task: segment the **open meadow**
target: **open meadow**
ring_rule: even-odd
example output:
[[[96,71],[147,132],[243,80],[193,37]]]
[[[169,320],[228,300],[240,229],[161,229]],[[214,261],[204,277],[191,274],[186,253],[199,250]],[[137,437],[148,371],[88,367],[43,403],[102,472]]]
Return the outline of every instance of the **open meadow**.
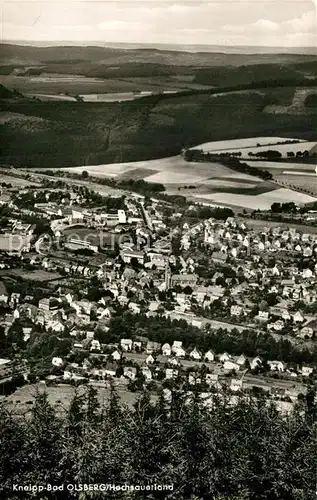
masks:
[[[14,411],[19,414],[29,413],[31,411],[34,404],[36,395],[38,391],[43,391],[44,386],[50,404],[55,407],[58,413],[64,413],[69,407],[71,400],[75,393],[82,394],[87,390],[87,385],[82,385],[77,388],[67,383],[54,385],[43,386],[40,382],[39,384],[25,385],[19,388],[12,394],[5,399],[12,406]],[[137,398],[137,395],[127,390],[124,385],[118,385],[116,388],[121,404],[132,407]],[[101,405],[106,405],[109,397],[110,391],[108,386],[96,383],[94,386],[97,391],[98,398]]]

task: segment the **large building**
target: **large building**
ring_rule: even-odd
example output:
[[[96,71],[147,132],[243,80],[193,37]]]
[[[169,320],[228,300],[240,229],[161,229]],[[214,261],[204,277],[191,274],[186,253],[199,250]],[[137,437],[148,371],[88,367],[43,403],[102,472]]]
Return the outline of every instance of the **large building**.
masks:
[[[177,275],[173,275],[172,274],[170,282],[172,288],[177,285],[183,286],[181,287],[191,286],[191,287],[196,285],[198,278],[199,277],[195,274],[175,274]]]
[[[8,233],[0,234],[0,251],[6,252],[10,254],[19,254],[23,252],[29,252],[31,247],[31,240],[32,236],[30,234]]]

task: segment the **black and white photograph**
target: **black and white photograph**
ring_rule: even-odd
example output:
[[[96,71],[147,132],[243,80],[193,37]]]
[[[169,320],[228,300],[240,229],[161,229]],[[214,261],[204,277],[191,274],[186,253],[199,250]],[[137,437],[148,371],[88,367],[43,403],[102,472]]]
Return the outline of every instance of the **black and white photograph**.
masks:
[[[0,499],[9,500],[310,500],[316,498],[317,412],[317,24],[316,1],[300,0],[1,0],[0,105]]]

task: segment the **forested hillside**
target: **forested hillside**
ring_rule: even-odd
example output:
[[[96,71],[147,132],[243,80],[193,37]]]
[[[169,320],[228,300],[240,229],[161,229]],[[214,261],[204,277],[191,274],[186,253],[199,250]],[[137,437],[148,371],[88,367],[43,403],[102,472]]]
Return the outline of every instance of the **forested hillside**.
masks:
[[[196,92],[179,96],[155,96],[128,102],[117,103],[43,102],[32,100],[2,101],[2,163],[20,166],[53,167],[96,164],[156,158],[178,154],[183,147],[195,145],[207,141],[266,135],[313,139],[316,126],[316,115],[313,107],[307,107],[302,114],[280,114],[266,113],[265,108],[269,103],[290,102],[295,89],[290,87],[285,89],[272,87],[238,92],[225,92],[218,96]]]
[[[216,398],[212,411],[203,407],[199,401],[199,396],[192,392],[190,404],[186,403],[184,393],[172,392],[172,402],[168,404],[162,392],[156,403],[151,403],[147,392],[142,392],[133,410],[121,407],[115,391],[111,391],[109,401],[102,408],[93,389],[89,387],[86,396],[76,395],[66,412],[53,409],[48,402],[46,395],[39,394],[30,415],[22,418],[12,415],[6,406],[0,408],[0,479],[3,498],[12,500],[32,498],[45,499],[128,499],[219,500],[307,500],[315,496],[315,456],[314,395],[310,392],[289,417],[282,417],[272,403],[269,407],[261,396],[254,400],[241,401],[236,405],[231,406],[225,397],[222,401]],[[67,484],[107,484],[123,485],[173,485],[173,491],[117,491],[67,492]],[[53,493],[14,493],[13,484],[26,485],[64,485],[66,490]]]

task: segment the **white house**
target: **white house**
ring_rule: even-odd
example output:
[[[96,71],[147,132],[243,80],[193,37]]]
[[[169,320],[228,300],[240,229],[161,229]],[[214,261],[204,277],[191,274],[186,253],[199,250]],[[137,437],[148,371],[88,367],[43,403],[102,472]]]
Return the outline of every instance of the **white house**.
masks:
[[[238,391],[242,390],[243,386],[243,381],[241,379],[237,379],[233,378],[232,380],[231,378],[230,389],[230,390],[234,392],[238,392]]]
[[[312,374],[313,370],[313,368],[308,366],[303,365],[301,370],[302,376],[310,376]]]
[[[127,377],[131,380],[135,380],[137,372],[137,371],[135,367],[124,367],[124,376]]]
[[[60,333],[64,332],[65,328],[65,326],[59,321],[48,321],[47,320],[46,325],[47,330],[50,330],[56,333]]]
[[[178,357],[185,357],[186,353],[186,351],[181,347],[177,347],[179,348],[174,348],[174,352],[173,350],[175,356]]]
[[[201,378],[196,375],[198,374],[194,373],[189,373],[188,378],[188,383],[191,385],[197,385],[201,384]]]
[[[71,372],[67,370],[65,370],[63,374],[63,378],[64,380],[68,380],[72,379],[72,372]]]
[[[308,326],[304,326],[297,335],[298,337],[303,338],[312,338],[314,333],[314,329]]]
[[[237,356],[236,362],[238,365],[243,366],[244,366],[247,360],[246,356],[243,354],[241,354],[238,358]]]
[[[230,360],[231,358],[231,356],[226,352],[222,354],[219,357],[219,361],[223,363]]]
[[[268,361],[268,365],[270,366],[270,370],[273,371],[275,371],[284,372],[285,366],[285,364],[281,361]]]
[[[242,307],[237,305],[232,305],[230,309],[230,312],[231,316],[241,316],[241,315],[243,311]]]
[[[115,361],[119,361],[121,359],[121,355],[119,351],[117,350],[115,350],[111,355],[112,359]]]
[[[182,341],[174,341],[172,345],[172,352],[175,353],[175,351],[176,351],[180,348],[182,348]]]
[[[262,365],[262,359],[258,356],[257,356],[251,360],[250,365],[251,370],[253,370]]]
[[[290,314],[289,314],[288,310],[284,310],[282,313],[282,319],[286,321],[290,320],[291,318]]]
[[[133,341],[133,346],[132,346],[135,351],[141,351],[142,349],[142,342],[140,341]]]
[[[122,350],[127,351],[131,351],[132,349],[133,343],[132,339],[121,339],[120,343]]]
[[[298,311],[293,315],[293,321],[297,323],[301,323],[304,322],[305,318],[304,317],[301,313],[302,312]]]
[[[178,370],[176,369],[170,368],[166,368],[165,371],[165,378],[167,379],[171,379],[176,378],[178,374]]]
[[[138,314],[139,314],[141,310],[139,305],[138,304],[134,302],[130,302],[128,306],[128,307],[133,313]]]
[[[99,341],[95,339],[94,338],[91,342],[90,347],[90,351],[96,350],[99,351],[101,350],[101,346]]]
[[[152,374],[151,370],[147,367],[143,367],[141,370],[142,373],[146,380],[151,380],[152,378]]]
[[[233,370],[238,371],[239,371],[240,367],[240,365],[232,361],[228,360],[229,361],[225,361],[223,366],[224,370],[224,371],[229,372]]]
[[[195,348],[189,353],[189,356],[190,358],[198,361],[201,360],[202,356],[200,352]]]
[[[148,355],[145,361],[145,362],[147,365],[152,364],[156,361],[155,360],[154,358],[151,354],[149,355]]]
[[[211,373],[207,373],[206,376],[205,381],[206,379],[206,384],[210,386],[215,386],[216,388],[219,384],[220,385],[218,381],[218,374]]]
[[[205,353],[204,360],[205,360],[209,362],[213,362],[215,359],[215,355],[212,350],[210,350]]]
[[[269,317],[269,313],[266,311],[259,311],[258,315],[258,319],[262,321],[268,321]]]
[[[13,315],[14,319],[19,319],[20,317],[20,313],[18,309],[16,309],[13,311]]]
[[[170,344],[166,343],[164,345],[163,343],[162,349],[161,347],[162,353],[165,356],[170,356],[172,351],[171,352],[171,348]]]
[[[116,375],[116,365],[112,365],[111,363],[107,363],[107,364],[104,371],[105,375],[109,377],[115,377]]]
[[[178,366],[180,365],[180,361],[175,357],[174,358],[170,358],[168,361],[169,364],[171,365]]]
[[[52,365],[56,367],[62,367],[64,363],[62,359],[63,358],[57,357],[53,357],[52,361]]]

